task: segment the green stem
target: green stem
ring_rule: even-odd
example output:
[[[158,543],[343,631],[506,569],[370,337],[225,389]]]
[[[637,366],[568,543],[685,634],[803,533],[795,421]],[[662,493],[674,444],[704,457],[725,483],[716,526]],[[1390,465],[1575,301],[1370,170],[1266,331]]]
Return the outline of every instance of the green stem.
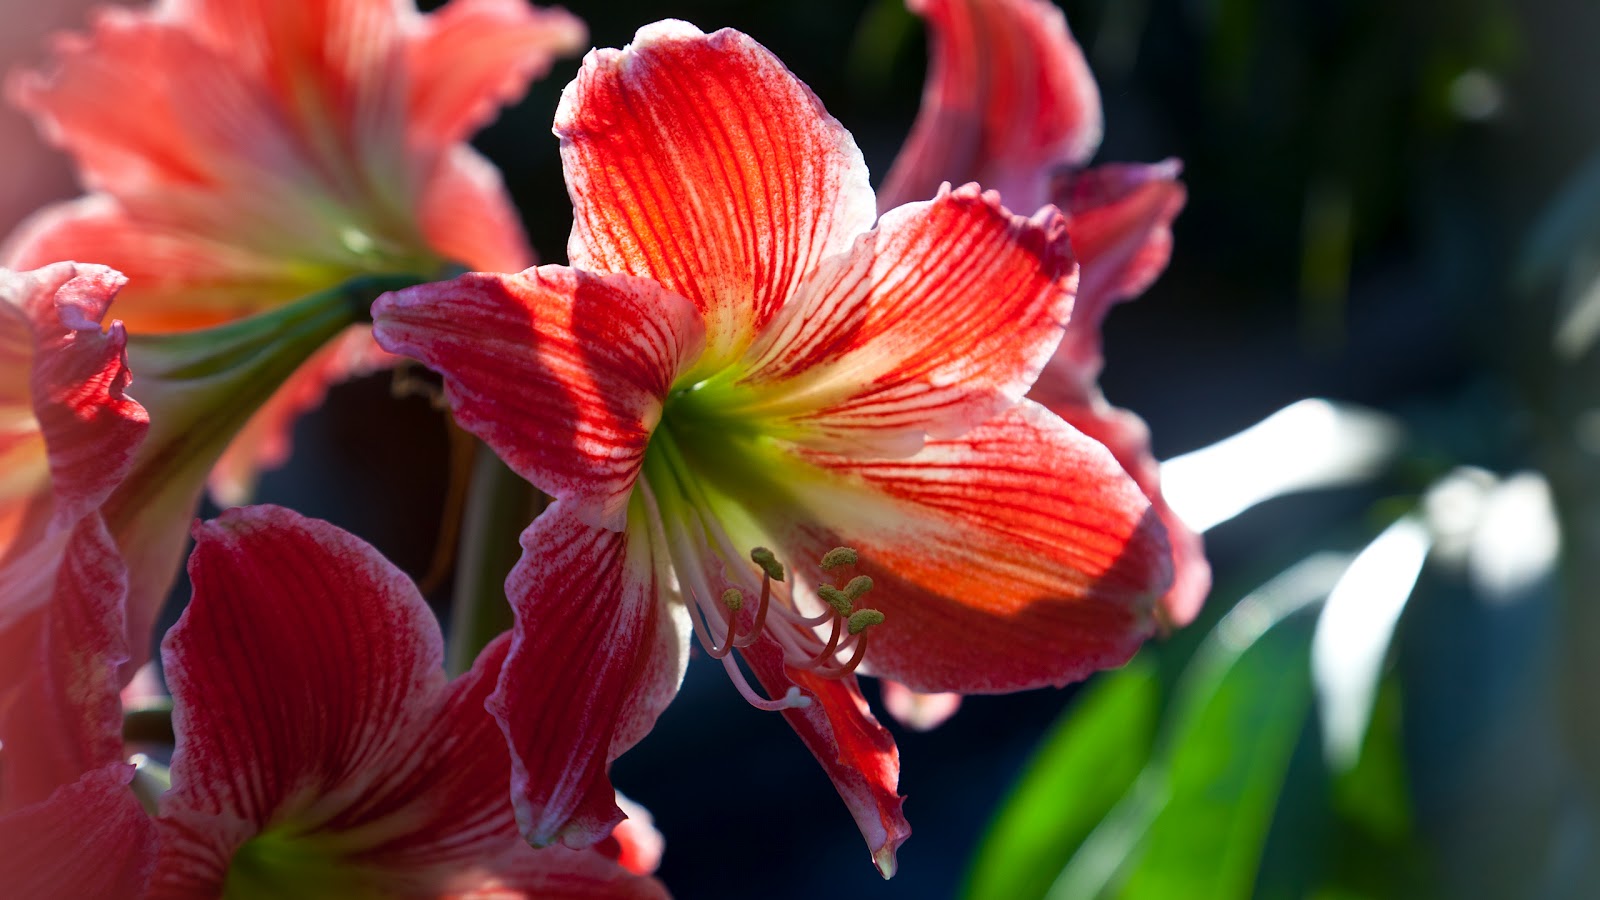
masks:
[[[504,591],[504,582],[522,553],[518,536],[547,503],[546,497],[506,466],[486,445],[479,445],[467,500],[456,572],[447,660],[452,675],[467,671],[482,649],[512,626],[514,619]]]

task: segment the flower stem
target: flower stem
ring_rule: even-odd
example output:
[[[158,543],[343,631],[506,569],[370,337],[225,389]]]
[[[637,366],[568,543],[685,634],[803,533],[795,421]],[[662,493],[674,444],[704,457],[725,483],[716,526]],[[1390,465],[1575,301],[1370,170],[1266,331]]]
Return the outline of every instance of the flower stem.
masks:
[[[486,445],[479,444],[466,503],[460,550],[458,555],[447,659],[452,676],[467,671],[481,650],[495,638],[511,628],[514,616],[504,594],[504,582],[520,555],[519,534],[547,504],[547,498],[507,467]]]

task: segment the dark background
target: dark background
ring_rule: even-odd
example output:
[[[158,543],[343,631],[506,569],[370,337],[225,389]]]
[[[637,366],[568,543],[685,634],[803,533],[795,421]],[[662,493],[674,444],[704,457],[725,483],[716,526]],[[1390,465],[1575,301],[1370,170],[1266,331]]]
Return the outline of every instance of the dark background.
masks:
[[[1469,462],[1502,472],[1540,461],[1540,432],[1563,422],[1546,357],[1553,312],[1544,297],[1512,288],[1532,224],[1600,143],[1595,4],[1549,0],[1421,0],[1269,3],[1256,0],[1085,0],[1063,4],[1102,87],[1107,137],[1095,161],[1184,160],[1190,203],[1178,221],[1171,269],[1143,298],[1114,312],[1106,326],[1107,396],[1147,418],[1163,459],[1219,439],[1306,395],[1356,401],[1397,413],[1412,426],[1417,446],[1395,480],[1363,492],[1275,501],[1207,536],[1219,588],[1195,635],[1270,564],[1310,544],[1387,492],[1416,490],[1448,467]],[[778,716],[749,708],[715,667],[696,659],[680,696],[651,735],[615,765],[617,786],[650,808],[668,841],[660,876],[679,897],[951,897],[988,819],[1072,690],[974,699],[945,727],[926,736],[897,729],[912,837],[902,848],[898,877],[883,884],[832,785]],[[915,114],[926,61],[921,26],[896,0],[773,2],[571,2],[598,46],[622,46],[640,25],[667,16],[746,31],[773,50],[854,134],[875,177],[886,171]],[[409,524],[439,519],[447,446],[442,418],[420,399],[391,400],[385,376],[346,385],[298,428],[296,462],[265,477],[259,497],[331,519],[372,540],[414,575],[426,570],[435,537]],[[505,171],[542,261],[561,263],[571,219],[550,124],[559,92],[578,66],[567,60],[476,142]]]

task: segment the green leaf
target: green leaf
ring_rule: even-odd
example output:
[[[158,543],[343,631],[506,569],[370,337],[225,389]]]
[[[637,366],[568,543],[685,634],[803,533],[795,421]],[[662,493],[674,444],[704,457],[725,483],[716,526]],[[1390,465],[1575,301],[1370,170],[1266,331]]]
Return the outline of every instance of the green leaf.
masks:
[[[1319,554],[1302,561],[1244,599],[1209,636],[1181,678],[1156,754],[1125,796],[1085,840],[1049,889],[1050,898],[1236,898],[1250,894],[1287,766],[1311,707],[1309,656],[1313,621],[1295,614],[1326,596],[1350,560],[1338,554]]]
[[[1141,658],[1120,671],[1103,675],[1087,687],[1056,725],[990,827],[968,875],[965,896],[972,898],[1037,898],[1045,895],[1056,873],[1134,781],[1150,753],[1159,712],[1160,692],[1152,667]]]

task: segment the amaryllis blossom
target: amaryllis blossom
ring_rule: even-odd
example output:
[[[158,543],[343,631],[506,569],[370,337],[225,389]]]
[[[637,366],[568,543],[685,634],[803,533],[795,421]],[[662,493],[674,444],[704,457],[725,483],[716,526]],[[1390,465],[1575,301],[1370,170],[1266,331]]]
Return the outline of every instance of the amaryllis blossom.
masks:
[[[9,265],[28,267],[59,259],[95,260],[118,268],[132,280],[119,302],[119,314],[135,333],[196,329],[267,310],[365,273],[405,273],[431,278],[449,264],[499,271],[519,271],[533,259],[497,170],[465,143],[468,136],[555,60],[582,47],[586,29],[564,10],[539,10],[520,0],[457,0],[426,16],[405,0],[161,0],[145,10],[107,8],[97,13],[88,36],[61,36],[51,68],[18,74],[9,84],[11,98],[36,118],[47,136],[74,156],[89,195],[42,210],[13,233],[3,254]],[[326,383],[372,364],[376,351],[365,338],[324,353],[283,389],[217,471],[223,499],[240,500],[258,463],[281,462],[292,417],[319,401]]]
[[[1156,626],[1153,608],[1169,577],[1167,546],[1148,502],[1107,451],[1022,396],[1061,338],[1077,273],[1060,214],[1050,208],[1029,219],[1011,214],[974,184],[877,215],[866,169],[852,138],[774,56],[745,35],[669,21],[644,27],[626,49],[593,51],[564,95],[555,122],[576,219],[569,251],[574,267],[546,266],[514,275],[476,274],[383,297],[373,308],[379,343],[442,371],[455,417],[555,501],[523,534],[524,555],[506,585],[517,612],[516,639],[490,706],[513,747],[518,820],[532,843],[580,846],[602,837],[618,818],[607,764],[641,738],[679,687],[691,630],[753,705],[782,711],[839,789],[885,876],[909,830],[900,810],[897,749],[863,702],[853,671],[861,665],[925,691],[995,692],[1066,683],[1127,659]]]
[[[1163,501],[1147,426],[1134,414],[1110,406],[1097,385],[1102,364],[1100,327],[1112,304],[1140,295],[1166,266],[1171,251],[1171,224],[1186,200],[1176,159],[1148,165],[1113,164],[1083,169],[1099,144],[1104,122],[1098,88],[1059,7],[1045,0],[907,0],[907,5],[928,21],[931,65],[919,115],[880,192],[880,210],[932,196],[942,181],[976,180],[998,191],[1009,208],[1028,211],[1048,203],[1060,208],[1081,270],[1076,305],[1060,348],[1029,396],[1107,446],[1150,498],[1167,529],[1173,548],[1175,578],[1160,606],[1161,621],[1170,628],[1187,624],[1197,613],[1211,585],[1199,535],[1182,523]]]
[[[510,765],[504,740],[484,706],[510,643],[505,637],[487,647],[467,674],[447,682],[439,627],[413,584],[370,546],[334,526],[274,506],[235,509],[194,529],[197,544],[189,563],[195,597],[163,644],[163,660],[175,703],[172,787],[160,798],[160,853],[150,897],[398,897],[664,898],[660,883],[627,871],[614,859],[638,856],[635,848],[533,850],[519,837],[509,801]]]

